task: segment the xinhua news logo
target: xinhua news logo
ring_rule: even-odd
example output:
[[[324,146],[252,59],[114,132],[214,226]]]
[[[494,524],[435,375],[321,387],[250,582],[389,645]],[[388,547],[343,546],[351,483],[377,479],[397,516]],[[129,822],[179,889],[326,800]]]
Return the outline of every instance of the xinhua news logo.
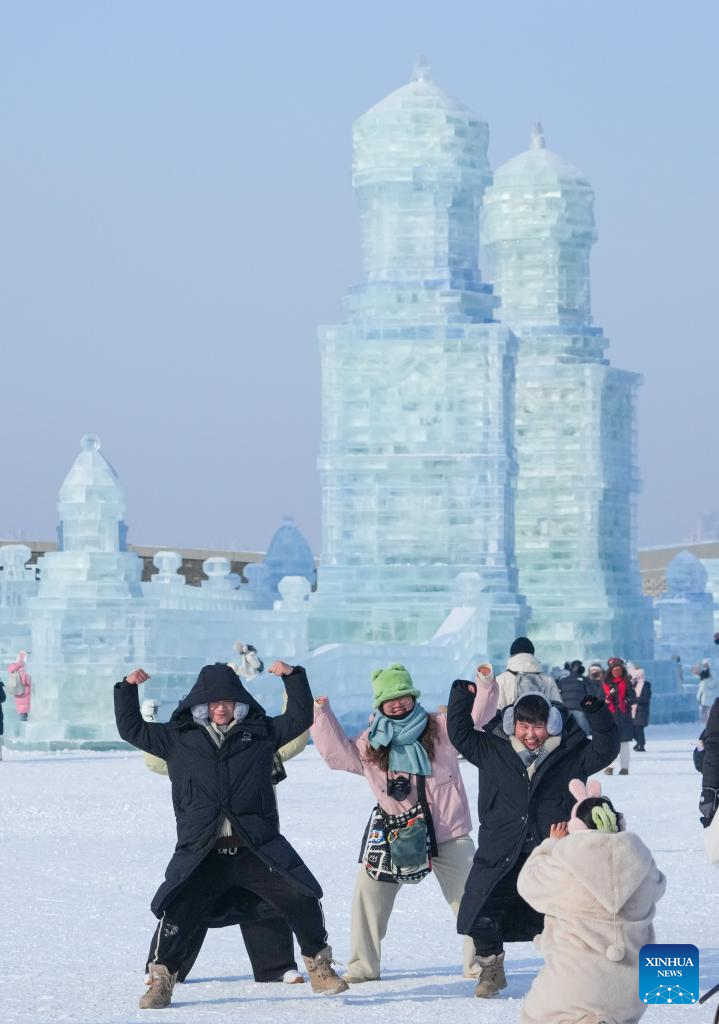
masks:
[[[647,1004],[686,1004],[697,1003],[699,996],[699,953],[696,945],[684,944],[647,944],[641,948],[639,960],[639,994],[642,1001]]]

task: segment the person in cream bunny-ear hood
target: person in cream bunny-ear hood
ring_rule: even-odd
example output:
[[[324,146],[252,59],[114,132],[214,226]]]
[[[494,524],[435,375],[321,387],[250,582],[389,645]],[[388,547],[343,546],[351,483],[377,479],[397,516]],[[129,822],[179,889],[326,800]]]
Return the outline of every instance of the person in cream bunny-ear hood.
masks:
[[[665,891],[666,880],[656,865],[648,848],[636,834],[627,830],[624,818],[602,794],[599,782],[573,779],[568,786],[576,801],[569,821],[553,824],[548,838],[529,856],[517,880],[518,893],[537,911],[545,915],[543,932],[534,940],[546,960],[524,1000],[520,1019],[523,1024],[635,1024],[646,1010],[638,991],[639,954],[643,945],[655,942],[653,920],[657,903]]]

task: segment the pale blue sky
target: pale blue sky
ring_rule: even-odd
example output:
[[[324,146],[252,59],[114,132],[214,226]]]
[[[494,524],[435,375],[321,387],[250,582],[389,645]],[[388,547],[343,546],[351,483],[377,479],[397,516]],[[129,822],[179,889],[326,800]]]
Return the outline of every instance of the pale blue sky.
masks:
[[[315,548],[319,549],[319,364],[315,326],[341,317],[341,295],[358,277],[358,229],[350,181],[352,120],[408,79],[416,52],[428,52],[436,81],[490,123],[493,167],[526,147],[531,121],[543,120],[549,146],[583,169],[596,190],[599,239],[593,261],[594,317],[610,338],[612,363],[645,374],[640,417],[642,477],[640,538],[645,544],[682,539],[719,499],[713,456],[717,448],[716,245],[719,232],[717,193],[718,6],[712,2],[460,2],[266,3],[160,0],[0,0],[0,103],[3,153],[0,162],[0,315],[5,426],[1,455],[0,537],[22,530],[29,539],[53,536],[57,490],[85,432],[97,432],[127,491],[130,539],[136,543],[263,548],[284,512],[293,513]]]

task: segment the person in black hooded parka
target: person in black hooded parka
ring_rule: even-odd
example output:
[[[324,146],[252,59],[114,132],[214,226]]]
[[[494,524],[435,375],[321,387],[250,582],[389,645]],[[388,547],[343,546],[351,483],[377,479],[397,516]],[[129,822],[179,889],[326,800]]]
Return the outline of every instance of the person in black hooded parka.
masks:
[[[321,887],[288,841],[281,835],[272,783],[273,754],[307,729],[313,720],[313,699],[304,670],[276,661],[268,671],[284,678],[288,701],[284,715],[269,717],[226,663],[204,666],[191,692],[178,706],[168,723],[144,722],[140,712],[137,685],[150,677],[139,668],[114,687],[117,730],[124,741],[167,761],[177,828],[177,846],[150,908],[161,921],[147,994],[140,1000],[140,1008],[158,1008],[169,1005],[178,970],[186,958],[198,920],[204,917],[227,897],[229,923],[233,916],[232,896],[238,889],[263,899],[285,917],[298,940],[314,991],[336,994],[348,987],[334,972],[320,903]]]
[[[719,805],[719,698],[712,704],[707,723],[702,735],[704,749],[702,763],[702,791],[700,799],[700,811],[702,824],[705,828],[710,826]]]
[[[0,680],[0,760],[2,760],[2,739],[4,732],[4,714],[2,706],[6,699],[5,685]]]
[[[540,694],[526,694],[477,731],[472,720],[473,684],[459,680],[453,684],[448,705],[448,732],[451,742],[467,761],[479,767],[478,846],[458,913],[457,931],[471,936],[483,971],[474,993],[480,997],[490,996],[506,986],[503,941],[531,941],[543,928],[543,918],[518,895],[515,883],[520,870],[532,850],[549,836],[551,825],[569,820],[573,802],[568,783],[575,777],[586,783],[587,777],[612,762],[619,750],[618,730],[605,704],[595,697],[586,697],[581,705],[589,720],[592,737],[590,741],[563,705],[550,703]]]

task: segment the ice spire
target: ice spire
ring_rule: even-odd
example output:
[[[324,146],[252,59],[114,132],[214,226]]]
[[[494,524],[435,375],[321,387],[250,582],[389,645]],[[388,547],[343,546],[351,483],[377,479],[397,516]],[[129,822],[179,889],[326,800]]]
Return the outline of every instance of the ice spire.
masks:
[[[431,68],[427,55],[421,53],[417,55],[411,78],[411,82],[420,81],[428,82],[432,81]]]
[[[541,122],[534,122],[531,135],[531,149],[542,149],[546,148],[545,138],[543,132],[543,127]]]
[[[66,551],[121,551],[124,546],[124,526],[125,498],[115,470],[100,451],[100,439],[94,435],[88,434],[81,439],[80,446],[81,450],[62,484],[59,494],[58,509],[61,526],[62,549]]]

